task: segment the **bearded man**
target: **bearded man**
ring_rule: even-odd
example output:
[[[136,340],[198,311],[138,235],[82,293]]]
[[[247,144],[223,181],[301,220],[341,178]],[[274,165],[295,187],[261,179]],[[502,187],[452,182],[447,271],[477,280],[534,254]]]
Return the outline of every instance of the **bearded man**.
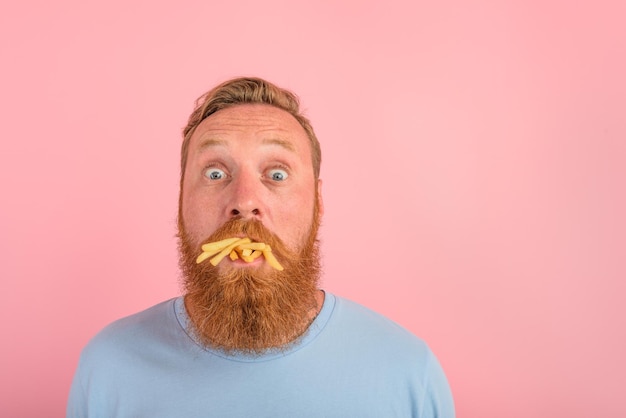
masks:
[[[309,121],[301,113],[296,95],[258,78],[238,78],[223,83],[200,97],[185,129],[181,155],[181,176],[178,220],[180,259],[185,294],[113,323],[93,338],[83,351],[69,397],[67,417],[454,417],[454,407],[449,386],[439,363],[425,343],[391,321],[359,305],[319,289],[320,266],[317,233],[323,211],[320,174],[321,148]]]

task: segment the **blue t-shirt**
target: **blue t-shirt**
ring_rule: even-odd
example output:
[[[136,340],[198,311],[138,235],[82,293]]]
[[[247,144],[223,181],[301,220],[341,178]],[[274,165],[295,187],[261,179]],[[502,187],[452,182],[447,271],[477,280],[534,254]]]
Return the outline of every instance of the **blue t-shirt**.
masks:
[[[67,417],[186,417],[360,417],[390,418],[395,417],[454,417],[454,406],[448,382],[437,360],[425,343],[395,323],[360,305],[327,293],[323,307],[305,335],[295,344],[286,349],[271,351],[261,355],[230,355],[201,346],[189,331],[189,321],[182,297],[163,302],[144,311],[112,323],[93,338],[83,350],[70,393],[67,411]]]

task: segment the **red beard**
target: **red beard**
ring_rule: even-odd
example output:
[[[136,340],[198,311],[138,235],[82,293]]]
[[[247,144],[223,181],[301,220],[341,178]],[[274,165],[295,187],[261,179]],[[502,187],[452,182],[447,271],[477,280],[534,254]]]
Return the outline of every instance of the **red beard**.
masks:
[[[236,218],[227,222],[204,242],[199,244],[191,241],[181,222],[179,233],[180,266],[183,274],[183,284],[186,294],[185,303],[197,338],[207,346],[219,349],[228,353],[238,352],[257,354],[269,349],[287,347],[304,333],[317,313],[316,295],[320,273],[319,243],[317,237],[319,218],[316,209],[312,226],[299,252],[293,252],[284,245],[281,240],[265,228],[260,221]],[[269,244],[274,254],[285,270],[277,271],[264,262],[257,266],[232,267],[228,258],[215,267],[206,261],[198,265],[195,260],[201,251],[201,244],[241,235],[245,235],[254,241]]]

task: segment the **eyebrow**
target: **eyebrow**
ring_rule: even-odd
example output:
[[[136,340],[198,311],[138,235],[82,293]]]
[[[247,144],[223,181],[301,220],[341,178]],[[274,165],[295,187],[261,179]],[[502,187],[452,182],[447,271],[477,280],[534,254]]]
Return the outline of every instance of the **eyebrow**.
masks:
[[[199,150],[203,150],[207,148],[219,146],[226,146],[227,142],[223,140],[215,139],[204,139],[199,146]]]
[[[269,138],[262,141],[263,145],[276,145],[285,149],[292,152],[296,152],[295,147],[292,142],[285,140],[277,138]],[[207,138],[201,142],[199,146],[199,150],[201,151],[208,148],[217,147],[227,147],[228,141],[224,140],[212,138]]]
[[[263,144],[273,145],[277,145],[286,149],[287,150],[292,152],[296,152],[296,150],[292,142],[286,140],[275,138],[271,138],[263,140]]]

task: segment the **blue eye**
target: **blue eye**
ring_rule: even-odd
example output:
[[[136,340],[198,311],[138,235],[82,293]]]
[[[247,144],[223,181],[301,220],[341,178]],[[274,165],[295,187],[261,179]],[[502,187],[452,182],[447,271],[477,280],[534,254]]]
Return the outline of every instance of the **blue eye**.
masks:
[[[218,180],[222,179],[226,176],[225,175],[224,171],[216,168],[210,168],[205,171],[204,175],[211,180]]]
[[[269,171],[269,176],[272,180],[280,182],[286,180],[288,176],[288,174],[285,170],[279,169],[274,169]]]

